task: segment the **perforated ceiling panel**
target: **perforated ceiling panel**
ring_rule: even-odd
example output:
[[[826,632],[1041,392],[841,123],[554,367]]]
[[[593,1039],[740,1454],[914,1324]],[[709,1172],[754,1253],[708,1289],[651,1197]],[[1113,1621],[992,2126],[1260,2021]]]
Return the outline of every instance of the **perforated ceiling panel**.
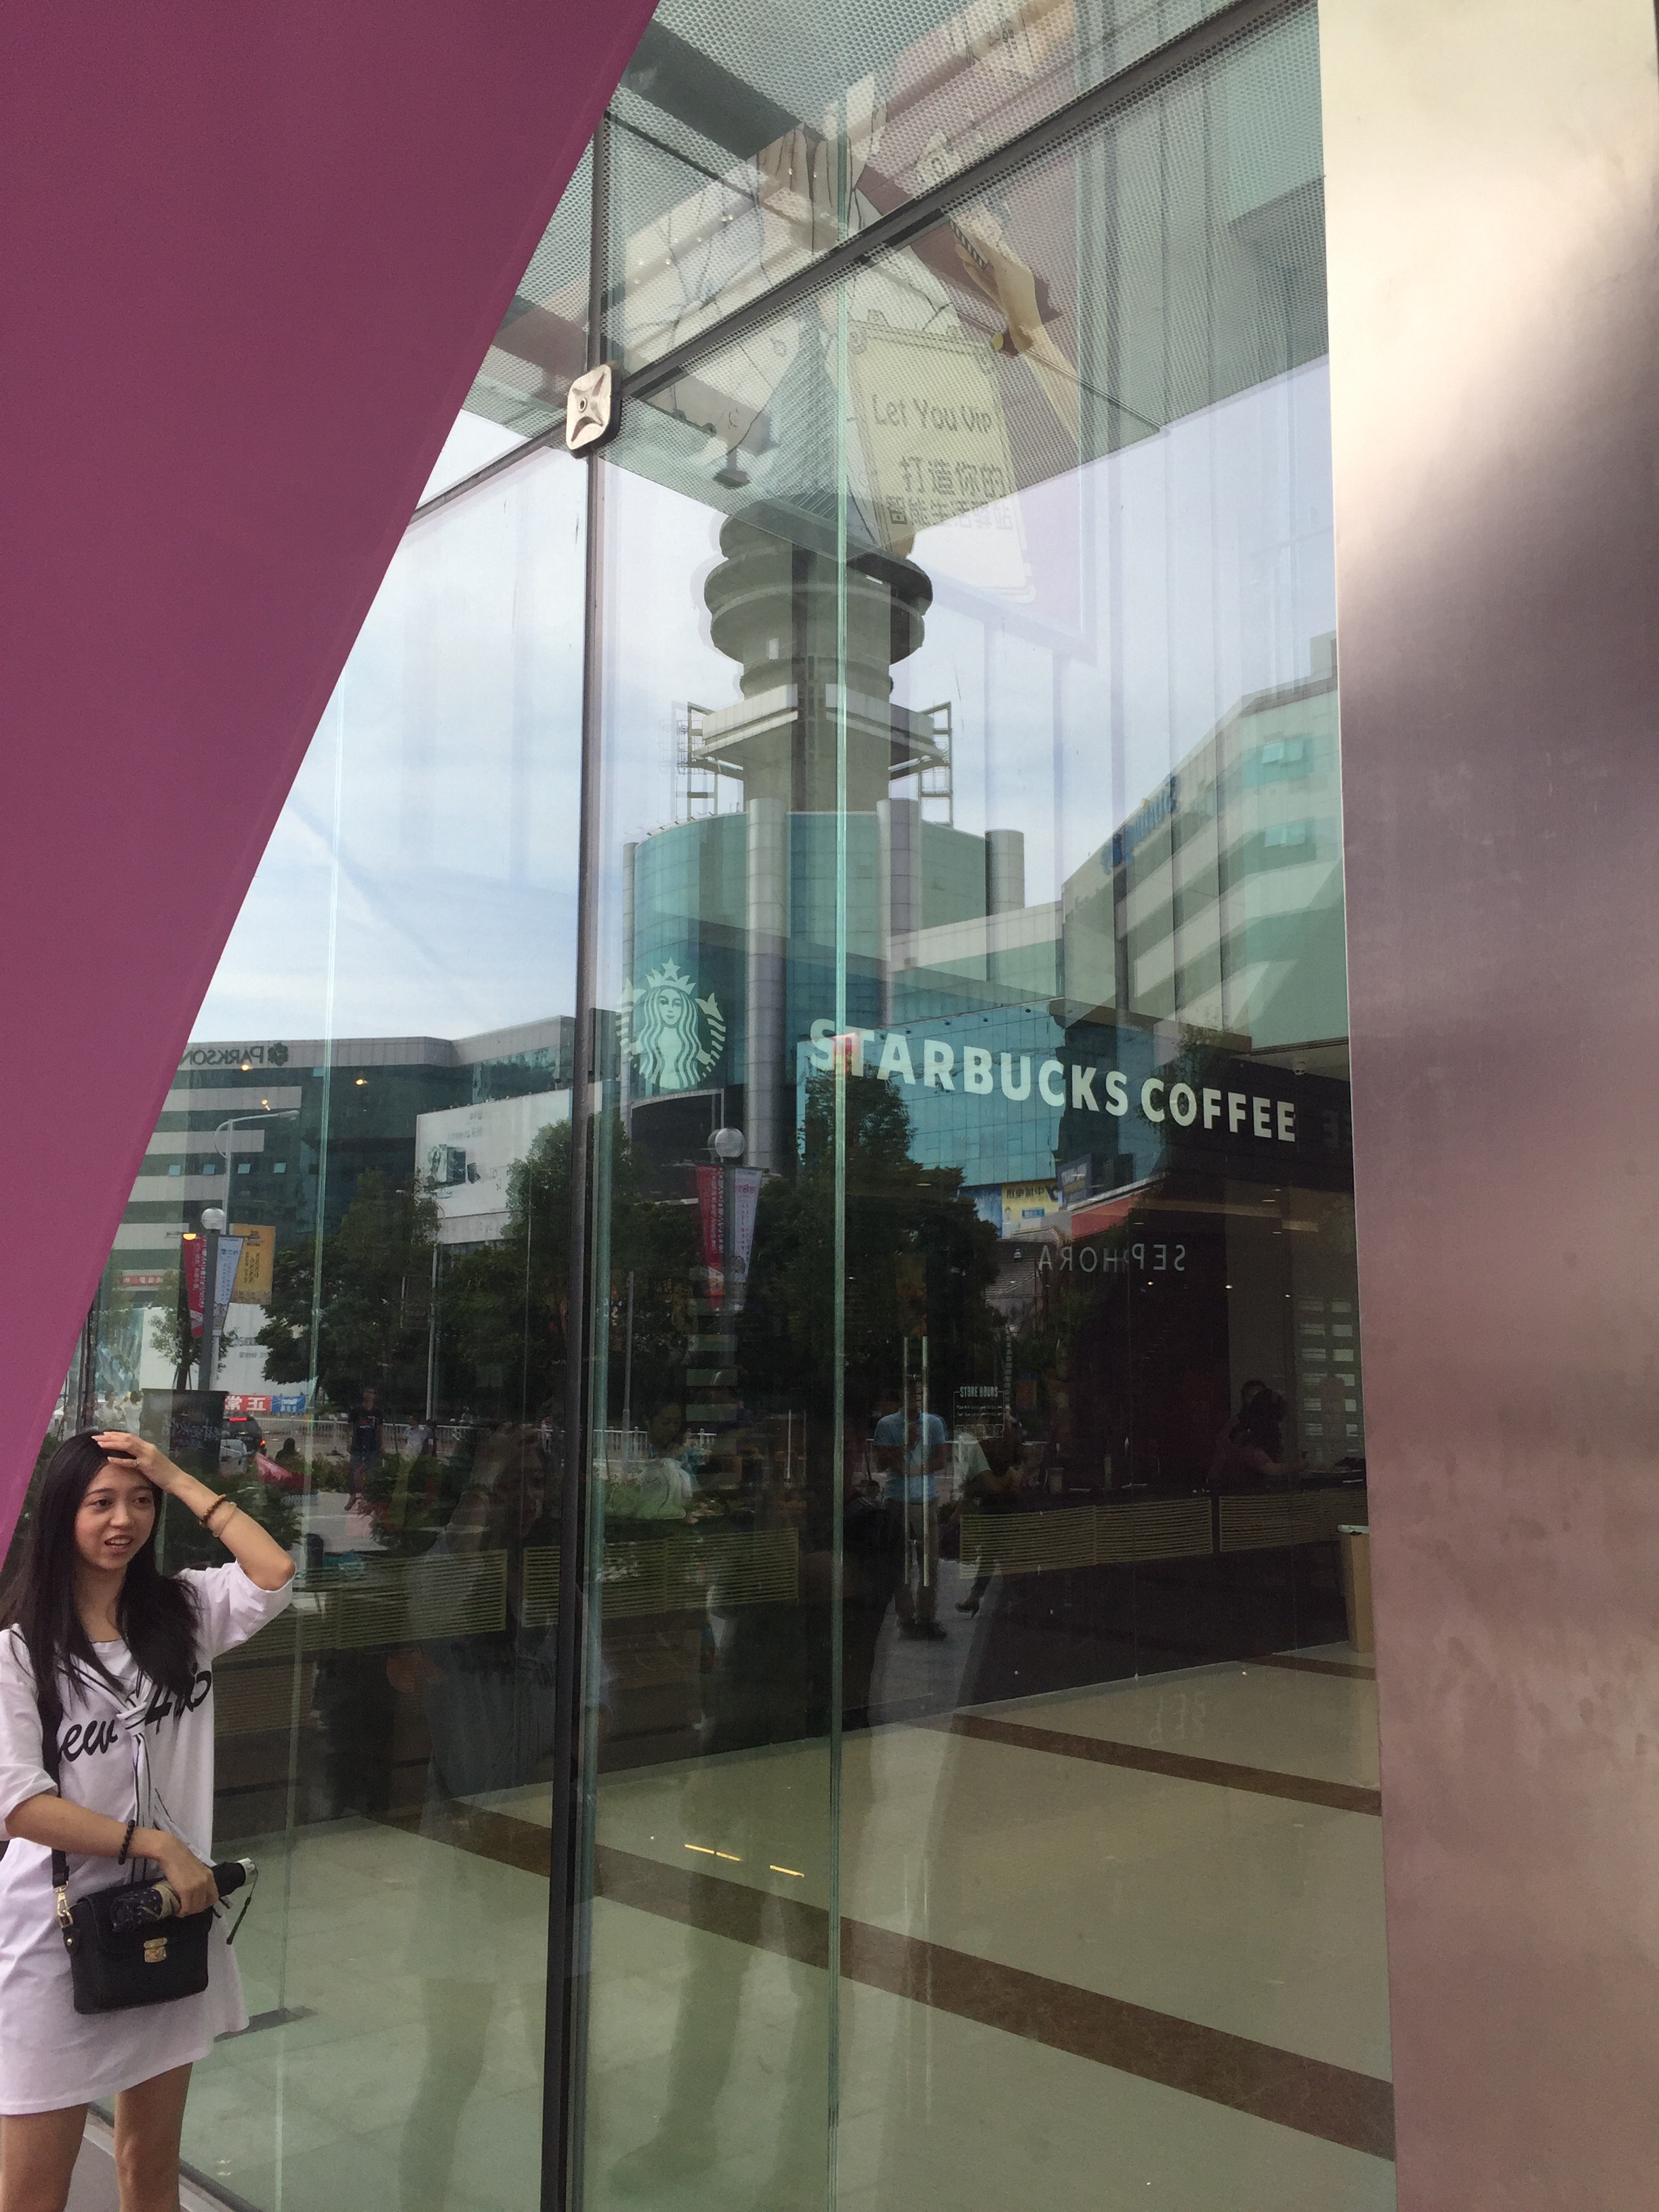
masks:
[[[805,11],[779,0],[665,0],[643,35],[614,100],[612,222],[617,293],[611,349],[635,368],[720,319],[737,287],[761,288],[808,265],[830,246],[1030,129],[1094,86],[1218,11],[1218,0],[1163,0],[1151,7],[1077,0],[974,0],[951,9],[930,0]],[[586,204],[573,191],[532,264],[470,405],[528,432],[553,428],[581,359],[586,306]]]

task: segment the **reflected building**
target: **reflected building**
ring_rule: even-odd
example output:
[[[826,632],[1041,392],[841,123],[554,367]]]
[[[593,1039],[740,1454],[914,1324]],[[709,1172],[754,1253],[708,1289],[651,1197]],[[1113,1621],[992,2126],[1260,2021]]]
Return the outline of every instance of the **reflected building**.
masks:
[[[833,552],[799,543],[748,519],[727,520],[705,592],[714,644],[738,665],[739,702],[723,708],[690,707],[685,719],[688,780],[707,811],[626,847],[623,1061],[630,1135],[664,1158],[690,1152],[720,1118],[744,1126],[750,1164],[775,1172],[793,1158],[798,1140],[794,1045],[835,1014],[844,948],[844,1018],[850,1028],[896,1029],[905,1020],[903,972],[920,935],[951,927],[972,929],[1023,896],[1023,867],[1018,832],[973,836],[936,817],[951,805],[951,714],[947,706],[917,711],[894,702],[891,669],[918,649],[933,591],[916,563],[870,549],[840,569]]]
[[[250,1232],[259,1257],[240,1274],[228,1326],[237,1340],[221,1359],[217,1380],[245,1411],[291,1416],[307,1410],[307,1388],[267,1382],[257,1339],[278,1255],[321,1234],[334,1236],[368,1176],[390,1190],[426,1189],[437,1205],[436,1242],[458,1252],[499,1239],[505,1224],[507,1176],[542,1127],[568,1119],[574,1022],[562,1016],[453,1039],[425,1036],[191,1041],[167,1093],[114,1239],[111,1273],[94,1314],[100,1401],[115,1407],[173,1382],[174,1364],[161,1327],[177,1303],[180,1235],[197,1227],[203,1206],[222,1206],[233,1228]]]
[[[675,1189],[721,1121],[744,1126],[754,1166],[789,1172],[803,1145],[811,1083],[830,1070],[840,1030],[850,1073],[878,1077],[903,1101],[915,1161],[955,1173],[1001,1238],[999,1309],[1034,1322],[1048,1294],[1094,1273],[1182,1295],[1178,1347],[1132,1375],[1105,1328],[1065,1387],[1039,1389],[1069,1488],[1203,1484],[1229,1407],[1257,1379],[1289,1401],[1288,1446],[1314,1467],[1358,1468],[1364,1455],[1355,1312],[1335,659],[1330,637],[1312,639],[1304,676],[1241,698],[1045,902],[1027,902],[1022,832],[969,833],[934,817],[950,805],[950,716],[895,704],[889,669],[917,648],[931,589],[915,562],[870,554],[850,573],[847,700],[829,680],[836,611],[828,560],[746,523],[727,522],[706,592],[715,644],[740,665],[741,703],[690,714],[688,762],[704,773],[709,811],[628,847],[623,1069],[630,1133]],[[847,811],[834,811],[842,714],[846,714]],[[844,1021],[835,1021],[837,927],[846,944]]]

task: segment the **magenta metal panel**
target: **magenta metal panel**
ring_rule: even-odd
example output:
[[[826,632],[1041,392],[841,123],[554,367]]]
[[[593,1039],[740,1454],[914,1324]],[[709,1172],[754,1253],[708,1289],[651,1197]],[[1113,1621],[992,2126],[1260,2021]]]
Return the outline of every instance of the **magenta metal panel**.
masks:
[[[4,1539],[169,1076],[291,779],[422,486],[515,284],[650,12],[649,0],[600,7],[568,0],[298,0],[253,9],[185,0],[155,9],[105,1],[80,7],[7,6],[0,87],[0,338],[4,430],[0,438],[0,681],[3,1050],[11,1069],[8,1171],[0,1181],[0,1540]]]
[[[1322,6],[1354,1097],[1399,2160],[1402,2212],[1618,2212],[1653,2202],[1659,2161],[1659,275],[1654,253],[1659,120],[1651,0],[1326,0]]]

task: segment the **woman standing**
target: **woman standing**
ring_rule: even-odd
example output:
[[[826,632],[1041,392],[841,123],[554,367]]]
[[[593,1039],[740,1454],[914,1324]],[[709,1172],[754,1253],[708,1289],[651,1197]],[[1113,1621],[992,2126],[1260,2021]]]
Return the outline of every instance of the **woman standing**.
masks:
[[[75,1436],[54,1454],[44,1477],[21,1569],[0,1605],[0,1815],[10,1842],[0,1865],[0,2212],[64,2212],[89,2103],[114,2096],[121,2212],[175,2212],[181,2127],[191,2066],[219,2034],[246,2025],[237,1971],[220,1922],[210,1931],[209,1987],[198,1996],[88,2015],[74,2011],[70,1963],[57,1923],[50,1866],[54,1850],[69,1855],[70,1898],[109,1886],[134,1861],[170,1883],[185,1915],[217,1903],[212,1876],[213,1661],[270,1621],[288,1603],[294,1563],[258,1523],[134,1435],[113,1431]],[[232,1553],[233,1565],[164,1577],[156,1567],[154,1541],[160,1492],[172,1494]],[[56,1729],[56,1782],[45,1753],[40,1691]]]

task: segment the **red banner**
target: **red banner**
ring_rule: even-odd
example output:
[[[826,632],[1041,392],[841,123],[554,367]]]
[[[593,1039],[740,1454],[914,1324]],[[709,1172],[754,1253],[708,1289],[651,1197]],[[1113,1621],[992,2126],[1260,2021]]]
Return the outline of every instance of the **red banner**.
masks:
[[[180,1239],[181,1264],[192,1336],[200,1337],[204,1321],[206,1258],[206,1240],[204,1237],[186,1232]]]
[[[763,1179],[761,1170],[708,1165],[696,1168],[702,1261],[708,1273],[710,1299],[718,1306],[726,1304],[727,1284],[725,1248],[726,1176],[731,1176],[733,1245],[731,1287],[738,1304],[741,1304],[752,1248],[758,1199]]]

